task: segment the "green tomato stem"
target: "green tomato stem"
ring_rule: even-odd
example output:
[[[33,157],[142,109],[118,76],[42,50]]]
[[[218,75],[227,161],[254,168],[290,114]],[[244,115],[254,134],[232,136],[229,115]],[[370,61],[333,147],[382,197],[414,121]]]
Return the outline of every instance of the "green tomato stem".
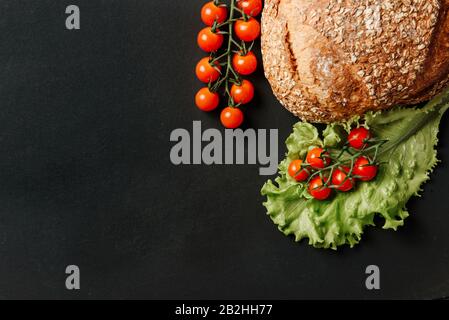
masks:
[[[219,56],[214,58],[211,54],[211,59],[212,63],[219,62],[225,59],[225,62],[221,62],[220,65],[226,66],[226,70],[223,74],[211,87],[213,91],[218,91],[218,89],[224,85],[225,96],[228,96],[228,106],[235,106],[235,104],[230,93],[230,85],[235,83],[236,84],[241,84],[241,78],[234,69],[232,65],[232,55],[234,51],[234,46],[238,51],[242,51],[243,47],[234,39],[234,25],[238,18],[236,18],[236,12],[240,12],[236,6],[236,0],[231,0],[230,3],[228,20],[217,26],[217,29],[224,26],[228,26],[228,31],[226,32],[228,36],[227,48],[225,52]]]

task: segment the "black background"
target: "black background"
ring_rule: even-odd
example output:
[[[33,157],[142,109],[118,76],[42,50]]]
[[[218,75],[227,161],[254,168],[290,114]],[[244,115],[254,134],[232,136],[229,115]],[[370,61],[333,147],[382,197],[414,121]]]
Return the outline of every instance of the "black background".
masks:
[[[220,127],[217,114],[204,114],[194,108],[193,95],[200,86],[194,75],[194,66],[203,55],[196,46],[196,34],[202,26],[198,14],[204,1],[109,0],[41,1],[1,0],[0,8],[0,298],[139,298],[206,299],[393,298],[440,298],[449,295],[449,203],[448,199],[449,119],[444,118],[439,148],[441,163],[426,186],[422,198],[412,200],[409,206],[412,215],[398,233],[368,228],[361,244],[353,250],[345,248],[337,252],[317,250],[281,235],[266,215],[259,189],[267,178],[258,176],[258,166],[173,166],[169,159],[171,131],[177,128],[191,129],[193,120],[201,120],[204,128]],[[260,71],[253,79],[257,87],[257,100],[247,109],[247,127],[280,129],[280,158],[285,151],[283,143],[296,119],[281,108]],[[81,268],[81,291],[65,290],[65,267],[72,263]],[[365,290],[365,267],[376,263],[381,269],[381,291]],[[74,3],[81,8],[81,30],[71,31],[65,29],[65,7]]]

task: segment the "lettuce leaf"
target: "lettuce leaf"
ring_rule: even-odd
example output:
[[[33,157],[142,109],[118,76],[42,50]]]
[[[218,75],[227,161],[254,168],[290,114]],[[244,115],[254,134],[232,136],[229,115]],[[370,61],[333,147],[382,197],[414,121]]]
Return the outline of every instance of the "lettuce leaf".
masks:
[[[353,192],[339,193],[328,201],[316,201],[309,196],[304,183],[298,183],[288,176],[287,169],[292,159],[303,158],[309,149],[318,146],[337,147],[343,143],[349,128],[359,118],[343,124],[330,124],[324,131],[321,139],[318,129],[311,124],[300,122],[294,126],[293,132],[286,142],[288,152],[285,160],[279,165],[279,176],[273,183],[270,179],[263,187],[261,193],[268,199],[264,204],[272,220],[285,235],[293,235],[296,241],[309,238],[309,244],[317,248],[335,249],[339,246],[346,245],[352,247],[359,243],[365,226],[374,226],[374,219],[377,214],[385,221],[383,228],[397,230],[409,215],[405,205],[412,196],[418,196],[423,183],[429,180],[429,174],[438,162],[435,147],[438,141],[439,124],[444,113],[449,107],[449,89],[421,108],[398,108],[388,111],[366,114],[364,118],[365,125],[369,127],[377,138],[388,141],[382,148],[379,155],[379,161],[386,163],[381,165],[377,179],[367,183],[359,183]]]

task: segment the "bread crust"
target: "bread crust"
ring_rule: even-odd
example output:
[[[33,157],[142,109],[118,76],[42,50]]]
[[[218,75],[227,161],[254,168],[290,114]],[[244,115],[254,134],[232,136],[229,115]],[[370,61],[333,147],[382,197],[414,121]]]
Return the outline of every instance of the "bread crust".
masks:
[[[449,82],[449,0],[266,0],[262,20],[262,50],[265,73],[277,98],[288,110],[305,121],[327,123],[345,120],[355,115],[361,115],[370,110],[383,110],[399,104],[404,105],[415,104],[429,99],[440,92]]]

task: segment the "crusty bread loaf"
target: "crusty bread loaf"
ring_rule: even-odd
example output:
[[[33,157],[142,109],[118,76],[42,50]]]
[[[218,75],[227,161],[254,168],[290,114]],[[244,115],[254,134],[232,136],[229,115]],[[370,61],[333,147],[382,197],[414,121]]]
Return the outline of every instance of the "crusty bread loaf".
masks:
[[[328,123],[347,119],[354,115],[360,115],[369,110],[387,109],[393,106],[415,104],[429,99],[441,91],[449,82],[449,0],[266,0],[262,20],[262,49],[265,73],[276,96],[286,108],[303,120]]]

